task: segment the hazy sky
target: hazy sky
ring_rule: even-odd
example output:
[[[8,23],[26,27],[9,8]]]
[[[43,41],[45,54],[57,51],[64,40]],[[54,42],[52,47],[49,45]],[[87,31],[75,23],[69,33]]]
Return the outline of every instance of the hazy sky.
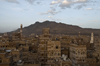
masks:
[[[20,24],[23,24],[24,27],[30,25],[30,24],[34,24],[36,21],[40,21],[41,22],[46,20],[55,21],[59,23],[60,22],[68,24],[77,25],[84,28],[99,28],[100,30],[100,0],[0,0],[0,33],[3,32],[11,31],[16,29],[20,27]]]

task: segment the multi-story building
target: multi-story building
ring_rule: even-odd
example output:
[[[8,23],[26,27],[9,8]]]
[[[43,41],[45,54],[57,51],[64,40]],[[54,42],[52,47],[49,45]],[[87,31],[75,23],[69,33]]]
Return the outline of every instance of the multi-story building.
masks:
[[[61,45],[60,41],[53,41],[49,40],[47,44],[47,55],[48,61],[47,59],[48,63],[53,63],[60,62],[61,54]]]
[[[81,45],[71,44],[70,47],[70,57],[71,61],[75,64],[85,64],[86,62],[87,56],[87,52],[86,45]]]
[[[13,62],[13,60],[12,56],[9,55],[9,51],[8,53],[5,48],[0,48],[0,66],[12,66]]]
[[[50,32],[49,28],[44,28],[43,31],[43,35],[39,36],[39,46],[38,50],[39,58],[40,65],[45,65],[47,61],[47,42],[50,38]]]

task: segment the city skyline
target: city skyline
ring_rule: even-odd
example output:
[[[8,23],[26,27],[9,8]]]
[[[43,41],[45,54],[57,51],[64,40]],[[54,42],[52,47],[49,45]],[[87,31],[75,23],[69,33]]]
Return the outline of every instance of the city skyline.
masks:
[[[18,26],[21,24],[23,24],[24,27],[33,24],[37,21],[42,22],[46,20],[55,21],[59,23],[59,22],[67,24],[76,25],[77,25],[83,28],[91,28],[100,29],[99,23],[100,25],[100,18],[99,20],[100,14],[100,3],[99,5],[100,1],[98,0],[47,0],[49,1],[45,0],[20,0],[22,1],[18,0],[0,0],[0,10],[1,8],[0,13],[0,33],[3,32],[8,32],[14,30],[15,30],[20,27]]]

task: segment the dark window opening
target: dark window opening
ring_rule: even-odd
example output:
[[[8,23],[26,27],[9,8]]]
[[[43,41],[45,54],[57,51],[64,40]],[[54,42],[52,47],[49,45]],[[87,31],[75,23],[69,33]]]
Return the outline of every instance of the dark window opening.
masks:
[[[2,60],[0,60],[0,63],[2,63]]]
[[[0,63],[2,63],[2,58],[0,56]]]
[[[85,61],[84,59],[83,62]]]
[[[58,46],[56,46],[56,49],[58,49]]]
[[[43,61],[44,61],[44,59],[40,60]]]

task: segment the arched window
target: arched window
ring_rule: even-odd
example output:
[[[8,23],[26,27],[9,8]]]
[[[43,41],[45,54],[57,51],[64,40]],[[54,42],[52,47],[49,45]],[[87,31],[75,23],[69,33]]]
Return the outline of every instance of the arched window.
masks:
[[[61,53],[58,53],[58,57],[60,54]]]

